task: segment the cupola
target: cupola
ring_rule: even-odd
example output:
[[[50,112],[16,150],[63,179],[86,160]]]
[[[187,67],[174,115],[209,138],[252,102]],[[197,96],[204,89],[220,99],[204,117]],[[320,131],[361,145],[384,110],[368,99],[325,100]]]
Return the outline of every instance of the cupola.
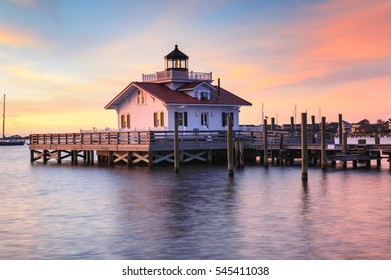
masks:
[[[188,61],[189,57],[178,49],[178,45],[175,45],[175,49],[167,55],[165,57],[165,70],[188,71]]]

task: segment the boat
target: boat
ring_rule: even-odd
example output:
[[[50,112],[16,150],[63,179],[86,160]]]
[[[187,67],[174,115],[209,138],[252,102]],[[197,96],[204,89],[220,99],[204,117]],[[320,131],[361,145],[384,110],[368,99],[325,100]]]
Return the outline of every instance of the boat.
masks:
[[[2,101],[3,103],[3,124],[2,133],[2,137],[0,140],[0,146],[14,146],[23,145],[25,144],[25,140],[20,137],[10,137],[6,138],[5,135],[5,95],[4,93]]]

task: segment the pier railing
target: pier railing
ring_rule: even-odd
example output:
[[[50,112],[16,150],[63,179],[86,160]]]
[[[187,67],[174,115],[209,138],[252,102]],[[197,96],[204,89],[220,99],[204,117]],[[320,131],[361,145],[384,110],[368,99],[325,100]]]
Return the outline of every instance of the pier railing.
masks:
[[[142,77],[142,81],[145,82],[152,82],[169,80],[176,79],[174,80],[193,81],[212,81],[212,73],[202,72],[185,71],[165,70],[167,71],[162,71],[151,74],[143,74]]]
[[[61,133],[57,134],[30,134],[30,148],[33,149],[37,146],[46,147],[49,149],[55,149],[54,145],[66,145],[93,146],[98,149],[101,146],[110,146],[121,145],[123,149],[126,146],[148,145],[152,148],[163,149],[173,147],[174,139],[174,131],[106,131],[102,132]],[[227,139],[227,130],[201,131],[195,130],[193,131],[179,131],[178,136],[178,140],[182,146],[198,148],[207,147],[217,149],[226,147]],[[281,148],[286,145],[300,145],[300,135],[294,132],[284,131],[268,131],[268,146],[271,147]],[[239,130],[233,132],[234,141],[242,141],[245,146],[258,149],[263,149],[264,140],[262,131],[245,131]],[[315,145],[320,144],[320,137],[312,133],[308,133],[308,142]],[[329,141],[333,141],[330,134]]]
[[[30,145],[44,145],[48,144],[59,145],[63,144],[66,145],[78,144],[91,145],[134,145],[147,144],[151,145],[168,143],[174,141],[174,131],[120,131],[116,132],[92,132],[70,133],[48,134],[30,134]],[[187,142],[200,143],[205,142],[222,143],[226,143],[227,139],[227,131],[223,130],[207,131],[179,131],[178,135],[180,142]],[[252,143],[263,144],[263,134],[259,131],[234,131],[234,140],[240,140],[250,144]],[[268,137],[270,143],[275,144],[280,143],[281,136],[286,143],[289,139],[280,135],[287,135],[287,133],[281,132],[269,132]]]

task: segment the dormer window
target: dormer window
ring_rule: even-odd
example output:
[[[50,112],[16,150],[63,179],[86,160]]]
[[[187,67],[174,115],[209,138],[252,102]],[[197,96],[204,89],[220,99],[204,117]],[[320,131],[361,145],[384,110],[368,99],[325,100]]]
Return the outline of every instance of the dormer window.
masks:
[[[198,94],[198,99],[201,100],[210,100],[210,91],[199,91]]]

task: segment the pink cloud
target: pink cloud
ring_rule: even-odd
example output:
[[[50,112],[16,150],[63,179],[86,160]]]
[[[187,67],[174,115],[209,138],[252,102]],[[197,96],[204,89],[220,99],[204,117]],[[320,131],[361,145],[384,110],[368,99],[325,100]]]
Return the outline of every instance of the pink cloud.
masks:
[[[18,5],[26,7],[35,7],[37,6],[37,2],[34,0],[9,0],[12,2]]]
[[[17,30],[13,28],[10,28],[6,26],[1,26],[0,24],[0,45],[3,45],[14,48],[19,48],[28,47],[39,48],[46,44],[45,43],[39,39],[31,35],[24,31]]]

